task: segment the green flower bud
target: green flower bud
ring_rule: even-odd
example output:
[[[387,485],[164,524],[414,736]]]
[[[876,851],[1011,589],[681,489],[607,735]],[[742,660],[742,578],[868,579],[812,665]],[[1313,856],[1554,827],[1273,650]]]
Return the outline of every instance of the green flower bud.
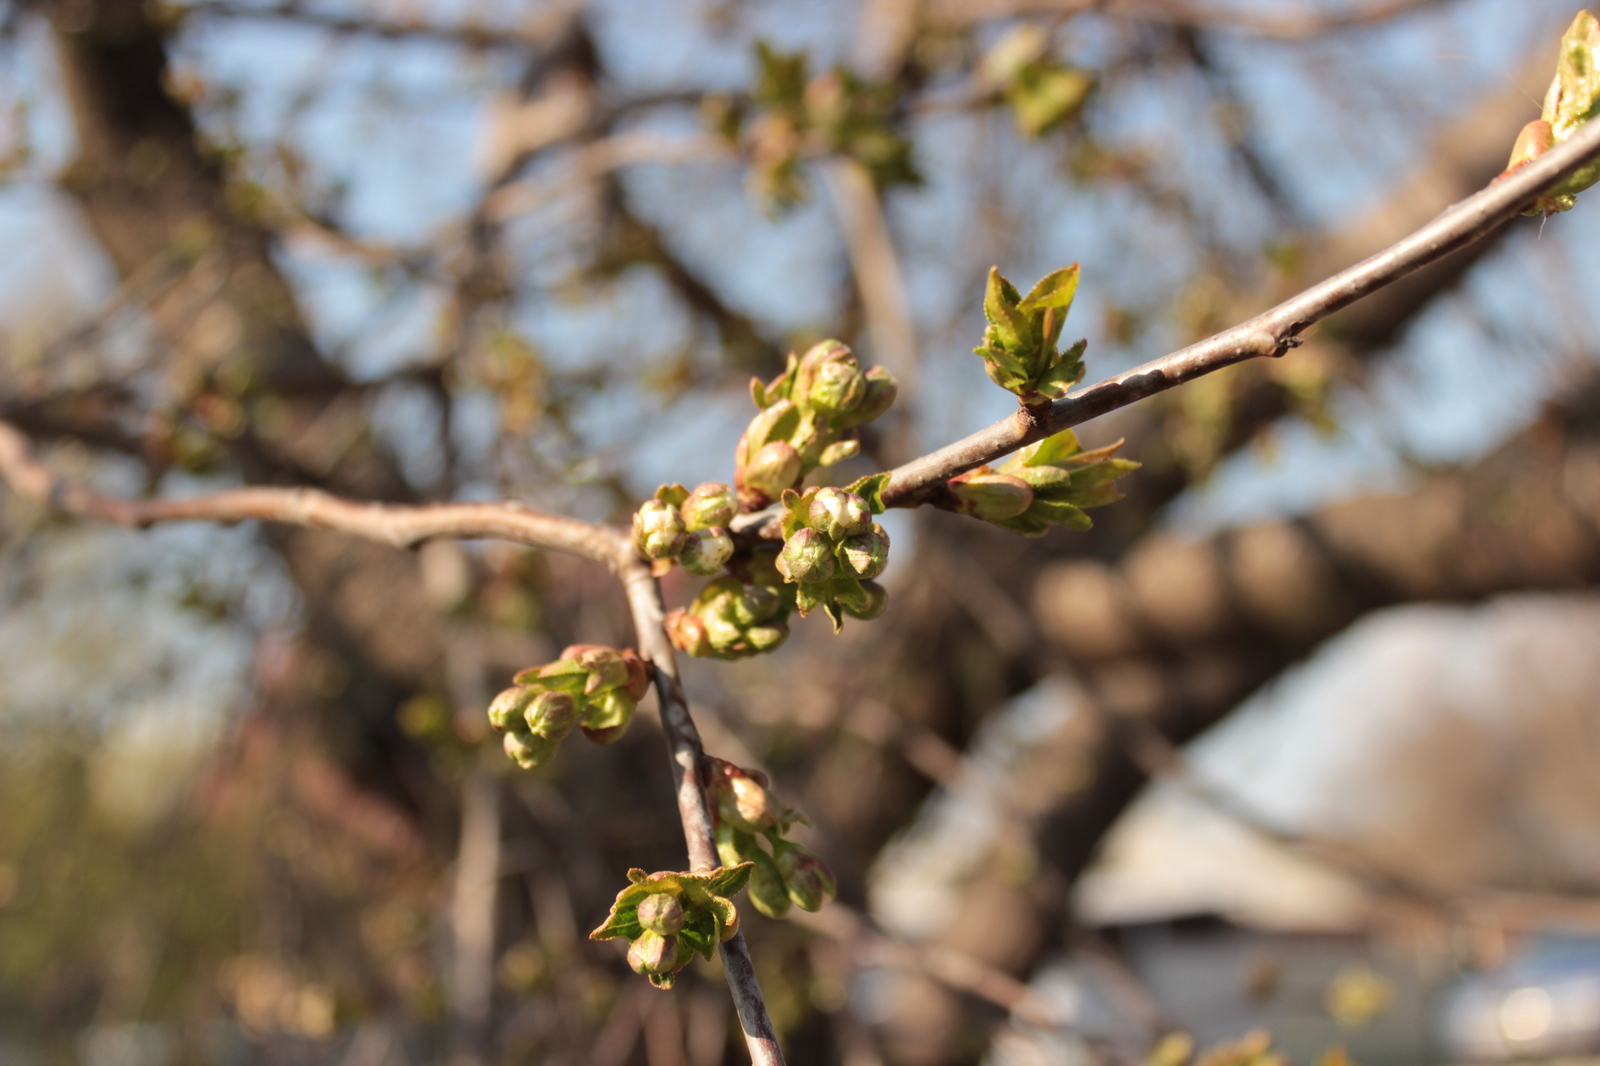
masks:
[[[497,695],[488,708],[488,718],[493,728],[499,731],[521,727],[525,710],[542,691],[536,687],[519,685],[507,689]]]
[[[519,729],[506,732],[503,743],[505,752],[524,769],[532,769],[546,762],[556,751],[560,743],[558,739],[543,736]]]
[[[795,447],[786,441],[774,441],[758,449],[742,472],[741,485],[762,502],[778,499],[785,489],[792,488],[799,480],[803,471],[802,459]]]
[[[783,643],[789,635],[789,629],[785,621],[780,620],[775,622],[755,625],[745,630],[745,640],[748,644],[752,654],[769,652]]]
[[[828,340],[815,345],[800,358],[792,396],[797,403],[807,405],[824,414],[831,416],[846,413],[856,408],[867,392],[868,383],[850,349],[837,340]]]
[[[692,656],[702,658],[711,656],[714,651],[705,623],[701,618],[685,609],[680,608],[669,612],[665,620],[665,626],[670,640],[674,647]]]
[[[982,467],[951,479],[947,484],[959,502],[959,510],[990,521],[1014,518],[1028,510],[1034,499],[1033,488],[1021,478]]]
[[[871,620],[883,614],[887,605],[887,591],[871,579],[857,582],[836,582],[835,599],[844,613],[861,620]]]
[[[760,833],[776,825],[779,812],[778,804],[767,789],[765,777],[746,770],[719,758],[712,763],[711,789],[715,796],[718,816],[721,821],[745,833]]]
[[[729,526],[738,512],[738,502],[735,492],[730,486],[720,483],[703,483],[695,488],[681,506],[680,511],[687,528],[691,532],[712,527]]]
[[[789,898],[796,905],[807,911],[814,912],[836,897],[836,881],[831,871],[820,859],[803,847],[786,841],[779,841],[774,850],[774,863],[782,879]]]
[[[837,554],[845,570],[862,579],[871,579],[881,574],[887,565],[890,542],[887,533],[875,522],[869,531],[846,539],[840,547]]]
[[[638,920],[645,930],[664,937],[679,933],[686,921],[686,916],[682,905],[676,896],[666,891],[646,896],[638,905]]]
[[[787,915],[792,904],[783,880],[773,860],[763,851],[756,849],[750,857],[755,863],[747,887],[751,901],[760,912],[770,918],[781,919]]]
[[[671,973],[680,968],[680,946],[677,936],[663,935],[647,930],[631,943],[627,955],[628,965],[637,973],[648,976]]]
[[[698,576],[712,576],[718,573],[731,557],[734,550],[734,543],[727,529],[721,526],[714,526],[689,533],[679,558],[679,563],[686,572]]]
[[[826,487],[817,491],[809,510],[808,521],[810,526],[836,541],[868,531],[872,525],[871,512],[866,502],[862,497],[839,488]]]
[[[777,564],[779,569],[790,581],[800,584],[813,584],[825,581],[832,577],[836,568],[833,552],[833,543],[826,535],[814,529],[804,528],[797,531],[786,540]]]
[[[524,710],[524,719],[529,730],[534,734],[552,740],[559,741],[569,734],[578,719],[578,702],[566,692],[546,691],[539,694]]]
[[[635,544],[641,554],[650,559],[660,559],[674,557],[682,548],[686,531],[683,520],[677,508],[664,501],[652,499],[644,502],[633,516],[633,528]]]
[[[726,821],[718,819],[714,829],[714,833],[719,860],[726,867],[734,867],[746,861],[751,861],[751,853],[759,850],[752,835],[739,830]]]
[[[896,398],[898,388],[896,380],[885,367],[875,366],[865,372],[866,389],[861,399],[854,409],[836,417],[835,423],[840,429],[871,422],[887,412]]]
[[[587,700],[582,717],[579,723],[586,737],[596,744],[610,744],[619,739],[626,730],[636,710],[636,703],[623,688],[602,692]]]
[[[561,661],[575,661],[588,672],[583,691],[586,696],[627,685],[633,676],[622,653],[602,645],[572,645],[565,649],[560,656]]]

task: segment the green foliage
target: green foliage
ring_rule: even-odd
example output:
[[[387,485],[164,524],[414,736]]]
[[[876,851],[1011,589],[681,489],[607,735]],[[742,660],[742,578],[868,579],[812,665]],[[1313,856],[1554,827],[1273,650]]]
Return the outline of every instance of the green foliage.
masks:
[[[988,324],[981,344],[973,350],[983,358],[989,378],[1030,405],[1061,397],[1083,375],[1082,355],[1087,343],[1081,340],[1062,353],[1056,346],[1076,292],[1079,275],[1078,263],[1045,275],[1025,297],[993,267],[986,281],[983,308]]]
[[[1138,468],[1140,463],[1113,457],[1122,441],[1085,453],[1070,428],[1018,451],[996,471],[986,466],[951,479],[948,485],[957,502],[955,508],[1027,536],[1041,535],[1053,524],[1084,532],[1093,525],[1085,510],[1121,499],[1114,480]]]
[[[669,989],[675,984],[675,976],[697,953],[710,960],[718,945],[738,932],[737,910],[729,898],[744,888],[754,864],[739,863],[702,873],[646,872],[639,869],[628,870],[629,885],[618,893],[605,922],[588,935],[594,940],[627,939],[630,943],[628,964],[658,988]],[[675,906],[658,903],[663,896]]]
[[[986,80],[997,87],[1000,95],[1012,109],[1019,132],[1030,137],[1040,137],[1061,127],[1079,114],[1096,84],[1096,79],[1087,71],[1060,63],[1049,55],[1049,40],[1045,32],[1035,24],[1023,23],[1001,38],[984,56],[981,73]]]

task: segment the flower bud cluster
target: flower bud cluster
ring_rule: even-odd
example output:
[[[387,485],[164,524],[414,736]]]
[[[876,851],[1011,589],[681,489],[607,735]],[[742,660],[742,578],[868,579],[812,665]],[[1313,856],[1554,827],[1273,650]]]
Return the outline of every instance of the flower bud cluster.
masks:
[[[739,510],[734,490],[725,484],[708,482],[700,485],[691,492],[676,484],[661,486],[652,499],[645,502],[633,516],[634,545],[644,557],[654,561],[677,560],[684,570],[697,576],[712,576],[719,572],[733,555],[734,544],[728,527]]]
[[[1044,276],[1025,297],[992,267],[986,284],[983,308],[988,323],[981,343],[974,351],[983,358],[989,378],[1028,404],[1044,402],[1063,396],[1069,387],[1081,377],[1084,369],[1081,357],[1087,343],[1081,340],[1062,353],[1056,346],[1078,285],[1079,265],[1075,264]]]
[[[672,988],[676,973],[689,963],[697,952],[709,960],[719,944],[733,936],[738,930],[738,913],[730,898],[744,888],[754,867],[749,863],[738,863],[701,873],[661,872],[650,874],[636,868],[628,872],[630,884],[617,895],[606,921],[589,935],[591,940],[628,939],[627,961],[631,969],[647,977],[656,988]]]
[[[894,378],[881,366],[863,371],[851,350],[839,341],[828,339],[798,357],[791,353],[784,373],[767,384],[753,378],[750,393],[759,410],[736,447],[736,484],[739,500],[746,510],[758,509],[778,499],[814,469],[835,464],[858,453],[860,443],[841,434],[882,415],[892,404],[898,390]]]
[[[836,896],[836,880],[827,866],[806,848],[785,838],[795,824],[810,824],[800,811],[783,807],[769,791],[766,777],[758,771],[749,771],[721,759],[709,758],[708,791],[719,855],[724,864],[753,863],[748,885],[751,901],[761,913],[775,919],[784,917],[793,905],[814,912]]]
[[[802,616],[821,606],[833,622],[836,633],[842,624],[842,614],[863,619],[876,618],[886,607],[886,591],[872,579],[880,575],[888,563],[889,539],[882,527],[872,521],[872,510],[866,498],[841,488],[823,487],[800,494],[790,490],[782,496],[786,509],[782,522],[785,540],[775,565],[785,581],[794,586],[795,606]]]
[[[1140,467],[1137,462],[1112,457],[1122,442],[1085,453],[1071,430],[1066,430],[1017,452],[997,470],[984,466],[951,479],[946,483],[953,497],[955,509],[1028,536],[1038,536],[1055,524],[1083,532],[1093,525],[1085,510],[1121,499],[1114,480]]]
[[[597,645],[572,645],[563,651],[558,661],[517,673],[513,686],[496,696],[487,712],[492,727],[503,734],[506,753],[523,768],[530,769],[546,763],[575,725],[594,743],[609,744],[620,738],[627,728],[649,684],[649,668],[631,649],[617,650]]]
[[[724,576],[707,584],[689,607],[671,611],[666,618],[667,633],[675,647],[693,656],[735,660],[774,650],[788,638],[787,612],[781,596],[771,588],[756,584],[748,585],[731,576]]]

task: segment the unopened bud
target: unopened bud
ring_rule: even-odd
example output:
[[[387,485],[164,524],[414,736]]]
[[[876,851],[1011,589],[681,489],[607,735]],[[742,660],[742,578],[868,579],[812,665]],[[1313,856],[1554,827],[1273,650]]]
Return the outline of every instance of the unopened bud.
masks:
[[[642,975],[656,975],[674,972],[679,966],[679,942],[676,936],[660,934],[646,930],[630,944],[627,959],[630,968]]]
[[[641,554],[650,559],[670,558],[681,550],[685,537],[686,529],[678,509],[665,501],[653,499],[644,502],[633,516],[634,542]]]
[[[581,720],[579,724],[587,738],[596,744],[610,744],[619,739],[627,729],[636,710],[636,703],[622,688],[603,692],[587,700]]]
[[[697,486],[681,506],[680,511],[687,529],[691,532],[716,526],[729,526],[738,512],[737,497],[732,488],[725,484],[708,482]]]
[[[836,881],[831,871],[820,859],[803,847],[784,841],[775,846],[774,861],[789,897],[794,904],[807,911],[815,912],[836,896]]]
[[[789,912],[792,902],[784,884],[783,879],[772,859],[764,852],[757,849],[752,856],[755,865],[747,885],[749,896],[756,909],[771,919],[781,919]]]
[[[527,707],[524,713],[524,719],[528,727],[533,733],[546,738],[559,741],[569,734],[578,719],[577,701],[566,692],[546,691],[539,694]]]
[[[951,479],[948,484],[960,503],[960,510],[988,520],[1001,520],[1015,517],[1028,510],[1034,499],[1033,487],[1019,477],[994,471],[985,467]]]
[[[727,529],[721,526],[713,526],[690,533],[678,558],[679,563],[686,572],[698,576],[712,576],[719,572],[731,557],[734,550],[734,543]]]
[[[845,539],[838,554],[844,568],[858,578],[869,579],[880,575],[887,565],[890,543],[887,533],[878,524],[873,524],[870,531]]]
[[[718,773],[712,781],[717,803],[717,812],[722,821],[746,833],[759,833],[771,828],[777,822],[778,806],[763,782],[736,765],[719,760]]]
[[[540,689],[534,687],[518,685],[507,689],[497,695],[488,708],[488,718],[493,728],[499,731],[521,727],[525,710],[540,693]]]
[[[871,513],[866,502],[862,497],[839,488],[826,487],[817,491],[809,510],[808,519],[809,525],[835,541],[866,532],[872,527]]]
[[[754,653],[762,653],[771,651],[783,643],[789,635],[789,629],[786,622],[780,620],[775,622],[755,625],[745,630],[744,636]]]
[[[655,893],[645,897],[638,905],[638,920],[645,930],[665,937],[679,932],[685,924],[686,916],[682,905],[676,896],[670,893]]]
[[[714,650],[704,621],[699,617],[684,609],[680,608],[669,612],[665,620],[665,626],[670,640],[674,647],[692,656],[704,658],[710,656]]]
[[[780,571],[791,581],[802,584],[820,583],[832,577],[836,568],[833,552],[833,542],[824,534],[814,529],[802,528],[786,539],[777,564]]]
[[[587,695],[629,684],[630,670],[621,652],[602,645],[572,645],[563,651],[560,658],[564,661],[575,661],[588,672],[583,691]]]
[[[532,769],[549,760],[559,746],[559,740],[518,729],[506,732],[504,739],[504,751],[524,769]]]
[[[766,500],[774,500],[780,497],[785,490],[794,486],[801,476],[803,466],[801,457],[793,445],[785,441],[774,441],[763,446],[755,452],[742,472],[741,484],[748,490],[752,490]]]
[[[826,415],[832,416],[852,411],[866,394],[868,383],[850,349],[837,340],[828,340],[813,346],[800,359],[792,395],[797,403],[805,404]]]
[[[871,580],[862,580],[858,582],[836,582],[835,598],[844,612],[852,617],[862,620],[871,620],[883,614],[887,605],[887,592],[882,586]]]
[[[841,428],[871,422],[887,412],[896,398],[898,389],[897,382],[889,371],[881,366],[874,366],[864,373],[866,388],[860,400],[854,409],[841,415],[834,421]]]

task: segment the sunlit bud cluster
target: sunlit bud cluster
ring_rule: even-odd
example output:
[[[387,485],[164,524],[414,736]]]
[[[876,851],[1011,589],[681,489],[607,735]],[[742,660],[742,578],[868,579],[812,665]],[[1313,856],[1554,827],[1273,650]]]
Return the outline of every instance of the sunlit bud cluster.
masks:
[[[506,753],[525,769],[545,764],[576,725],[594,743],[612,743],[625,732],[649,684],[649,667],[631,650],[617,650],[597,645],[575,645],[564,650],[559,661],[522,671],[514,679],[514,685],[493,699],[487,713],[492,727],[503,734]]]
[[[844,615],[865,619],[881,614],[887,602],[884,590],[871,579],[882,573],[888,563],[889,539],[882,527],[872,521],[872,507],[864,496],[844,489],[824,487],[801,494],[790,491],[784,495],[785,512],[781,524],[786,538],[775,564],[783,579],[794,586],[795,607],[803,617],[820,606],[839,629]]]
[[[789,632],[782,598],[770,588],[745,584],[734,577],[722,577],[706,585],[689,607],[669,612],[666,621],[668,634],[675,647],[693,656],[734,660],[773,650],[787,639]]]
[[[736,486],[740,502],[747,511],[775,501],[814,469],[835,464],[858,453],[859,442],[842,434],[881,415],[891,407],[898,389],[892,375],[880,366],[863,371],[851,349],[837,340],[827,340],[811,347],[802,357],[791,354],[785,372],[771,382],[751,381],[751,396],[760,410],[750,423],[736,447]]]
[[[686,572],[698,576],[713,576],[721,571],[733,554],[735,546],[727,527],[737,513],[737,498],[731,486],[720,483],[703,483],[691,492],[676,484],[660,486],[653,499],[645,501],[633,516],[634,545],[645,558],[667,565],[665,560],[676,559]]]
[[[1506,170],[1510,171],[1538,157],[1554,145],[1565,141],[1600,113],[1600,21],[1587,11],[1580,10],[1562,38],[1556,73],[1546,93],[1540,118],[1525,125],[1516,140]],[[1549,214],[1568,210],[1574,206],[1576,195],[1600,180],[1600,160],[1582,167],[1553,189],[1538,198],[1526,214]]]
[[[996,471],[984,466],[947,481],[953,509],[973,515],[1028,536],[1042,535],[1053,524],[1083,532],[1093,525],[1085,510],[1121,499],[1114,480],[1138,468],[1139,463],[1112,457],[1122,442],[1086,453],[1070,429],[1018,451]]]
[[[1056,348],[1078,284],[1079,266],[1075,264],[1044,276],[1025,297],[993,267],[986,282],[983,309],[988,323],[981,344],[973,350],[983,358],[986,372],[995,383],[1017,395],[1026,404],[1042,403],[1062,396],[1082,376],[1085,341],[1079,341],[1064,352]]]
[[[672,988],[676,973],[689,963],[697,953],[710,960],[718,944],[732,937],[738,930],[738,913],[730,898],[744,888],[754,867],[749,863],[736,863],[702,873],[657,872],[650,875],[636,868],[628,872],[630,884],[617,895],[605,923],[590,934],[591,940],[628,939],[627,961],[631,969],[647,977],[656,988]]]
[[[770,792],[766,776],[711,757],[708,761],[708,791],[719,855],[725,865],[752,863],[748,886],[751,901],[762,914],[782,919],[794,905],[815,912],[836,895],[836,882],[829,868],[811,852],[786,837],[795,824],[809,824],[801,812],[784,807]]]

